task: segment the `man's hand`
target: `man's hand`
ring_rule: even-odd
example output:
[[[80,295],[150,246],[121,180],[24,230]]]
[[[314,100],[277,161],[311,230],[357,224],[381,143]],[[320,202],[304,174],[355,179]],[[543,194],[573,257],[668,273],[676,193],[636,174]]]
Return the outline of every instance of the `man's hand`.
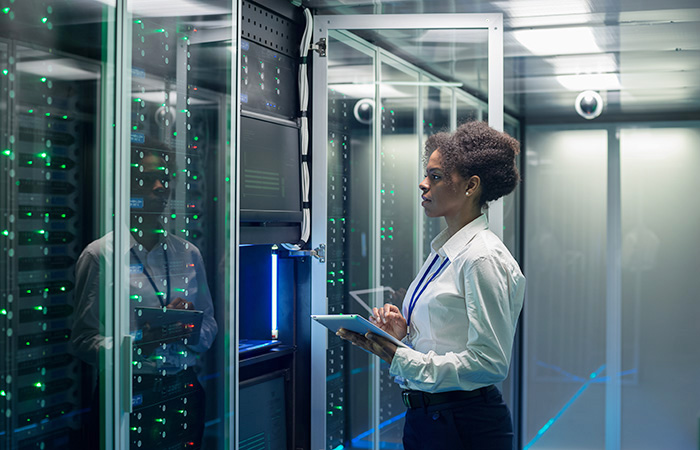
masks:
[[[167,308],[174,309],[178,309],[195,310],[193,302],[189,302],[184,299],[180,297],[177,297],[165,307]]]
[[[376,325],[382,330],[387,332],[399,340],[401,340],[407,335],[407,324],[398,307],[387,302],[383,307],[377,308],[378,307],[373,308],[373,315],[369,319],[372,323]]]
[[[383,337],[370,332],[369,332],[364,335],[342,328],[335,333],[341,338],[376,355],[389,364],[391,364],[397,348],[397,346],[387,339]]]

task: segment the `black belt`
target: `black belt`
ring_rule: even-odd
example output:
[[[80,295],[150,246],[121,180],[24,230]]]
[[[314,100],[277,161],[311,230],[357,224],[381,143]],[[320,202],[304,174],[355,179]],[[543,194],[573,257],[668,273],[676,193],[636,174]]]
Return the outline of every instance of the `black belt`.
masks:
[[[490,391],[497,388],[493,385],[491,385],[471,391],[449,391],[437,393],[429,393],[421,391],[411,390],[406,390],[402,391],[402,398],[404,405],[408,408],[418,408],[433,405],[464,400],[486,394]]]

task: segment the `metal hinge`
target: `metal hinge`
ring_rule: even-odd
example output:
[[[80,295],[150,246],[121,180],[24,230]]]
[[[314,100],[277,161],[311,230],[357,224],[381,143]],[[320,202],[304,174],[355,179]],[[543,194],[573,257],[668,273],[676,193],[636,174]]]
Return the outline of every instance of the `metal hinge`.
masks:
[[[322,57],[326,57],[327,46],[326,39],[324,38],[320,38],[318,42],[310,45],[309,50],[314,51],[315,51]]]

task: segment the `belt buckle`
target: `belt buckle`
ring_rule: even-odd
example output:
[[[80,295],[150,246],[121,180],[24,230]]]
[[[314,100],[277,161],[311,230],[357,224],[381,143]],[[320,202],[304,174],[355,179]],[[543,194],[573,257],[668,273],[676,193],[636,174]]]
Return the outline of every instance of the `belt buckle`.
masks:
[[[411,408],[410,396],[410,392],[406,391],[403,391],[402,394],[402,399],[404,404],[407,408]]]

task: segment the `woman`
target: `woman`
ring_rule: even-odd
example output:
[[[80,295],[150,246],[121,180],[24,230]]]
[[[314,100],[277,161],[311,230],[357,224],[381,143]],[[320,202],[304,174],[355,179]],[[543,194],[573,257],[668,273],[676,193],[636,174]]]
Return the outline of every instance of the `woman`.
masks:
[[[400,348],[380,336],[370,333],[365,336],[342,329],[337,332],[339,336],[374,353],[390,364],[390,374],[395,376],[404,390],[402,394],[407,410],[403,439],[404,449],[512,449],[513,433],[510,412],[495,385],[507,376],[516,325],[523,304],[525,281],[517,263],[497,236],[488,230],[488,222],[483,212],[488,203],[513,191],[519,181],[515,158],[520,146],[516,140],[479,122],[470,122],[460,126],[454,134],[440,133],[427,139],[425,155],[427,162],[425,179],[419,184],[422,194],[422,205],[428,217],[444,217],[448,226],[431,243],[432,251],[406,293],[402,309],[390,303],[373,310],[373,322],[409,346]]]

